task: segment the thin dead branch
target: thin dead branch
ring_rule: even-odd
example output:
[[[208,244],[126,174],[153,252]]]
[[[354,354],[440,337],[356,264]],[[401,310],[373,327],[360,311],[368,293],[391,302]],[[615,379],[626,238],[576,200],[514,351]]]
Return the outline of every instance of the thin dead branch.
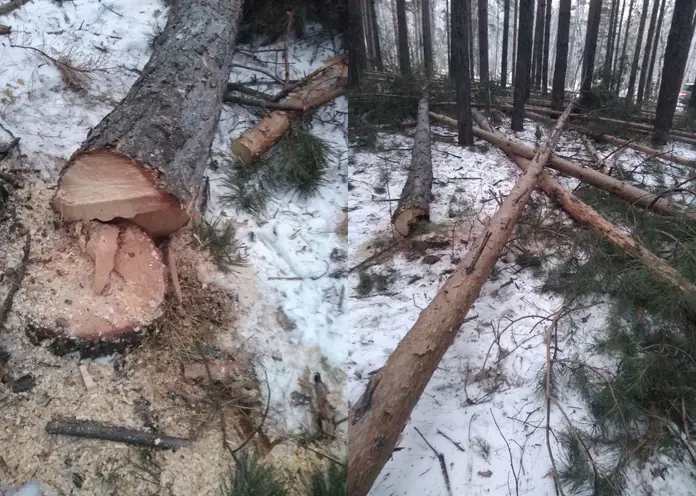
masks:
[[[23,250],[23,255],[19,265],[14,269],[14,276],[6,297],[0,309],[0,329],[2,328],[12,306],[13,299],[20,286],[26,272],[30,252],[31,242],[31,234],[27,232],[25,244]]]
[[[438,460],[443,476],[447,490],[448,495],[452,496],[452,492],[451,487],[449,476],[447,470],[447,466],[445,461],[444,454],[441,453],[434,448],[420,431],[417,427],[414,427],[415,430],[420,436],[427,445],[433,452]]]

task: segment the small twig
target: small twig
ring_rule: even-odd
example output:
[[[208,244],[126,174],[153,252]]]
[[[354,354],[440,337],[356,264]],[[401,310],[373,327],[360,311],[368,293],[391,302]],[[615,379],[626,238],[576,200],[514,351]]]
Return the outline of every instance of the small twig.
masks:
[[[233,459],[237,461],[234,450],[233,452],[228,444],[227,435],[226,423],[223,409],[219,399],[219,396],[212,391],[214,382],[210,368],[209,361],[205,353],[200,342],[197,345],[199,353],[203,360],[210,390],[210,395],[214,403],[220,419],[220,425],[222,436],[223,445],[230,453]]]
[[[260,431],[264,424],[269,412],[270,408],[271,400],[271,396],[270,383],[267,376],[267,372],[264,370],[265,379],[267,384],[268,396],[267,405],[260,422],[258,426],[254,430],[240,446],[230,451],[233,456],[247,445],[256,434]]]
[[[20,48],[37,52],[39,54],[57,66],[62,67],[69,70],[75,71],[81,73],[90,74],[105,69],[93,68],[81,68],[65,62],[55,58],[49,55],[45,52],[37,48],[31,46],[15,45],[9,45],[14,48]]]
[[[555,315],[548,329],[546,339],[546,405],[547,409],[546,416],[546,442],[548,451],[552,466],[555,489],[557,496],[564,496],[563,491],[558,480],[558,472],[552,450],[550,440],[551,396],[551,376],[552,372],[551,347],[551,338],[555,329],[557,329],[558,323],[561,317],[564,313],[565,306],[563,306]]]
[[[446,434],[441,431],[437,429],[436,433],[442,436],[453,444],[459,451],[464,452],[465,452],[465,450],[461,445],[461,444],[455,441]]]
[[[683,397],[681,398],[682,420],[684,429],[686,437],[688,441],[692,448],[696,450],[696,446],[693,441],[690,434],[686,412],[685,401]]]
[[[116,15],[120,17],[124,17],[122,16],[124,15],[114,10],[113,9],[112,7],[106,4],[104,4],[104,8],[108,10]]]
[[[439,462],[440,466],[445,482],[448,494],[452,496],[452,492],[449,477],[445,460],[444,455],[436,450],[428,441],[418,428],[414,427],[415,430],[421,437],[427,445],[433,452],[436,456]]]
[[[492,409],[489,409],[493,419],[495,425],[499,433],[503,439],[507,447],[509,453],[510,459],[510,464],[512,472],[515,482],[516,496],[519,496],[519,482],[517,473],[516,473],[513,461],[513,457],[511,449],[507,439],[502,432],[498,424]]]
[[[284,81],[274,74],[264,69],[260,68],[237,63],[233,63],[231,67],[236,67],[260,73],[265,75],[269,77],[278,83],[282,85],[284,84]]]
[[[167,263],[169,267],[172,280],[172,285],[174,289],[175,294],[180,307],[184,306],[183,305],[183,301],[181,287],[179,282],[175,256],[173,249],[169,241],[167,248]]]
[[[23,255],[19,265],[14,272],[14,278],[3,303],[0,307],[0,329],[2,328],[12,306],[13,299],[20,286],[25,274],[30,252],[31,240],[31,235],[27,232],[25,245],[23,249]]]
[[[266,109],[289,111],[297,111],[301,112],[305,110],[305,107],[298,105],[278,103],[269,101],[265,101],[235,96],[227,94],[224,99],[225,103],[238,103],[238,104],[254,106]]]
[[[289,61],[289,42],[293,21],[293,12],[289,10],[286,12],[287,16],[287,25],[285,41],[284,52],[285,79],[284,88],[287,88],[289,85],[290,76]]]
[[[474,269],[476,264],[481,256],[491,236],[491,232],[489,230],[485,235],[483,240],[481,244],[478,248],[476,253],[471,263],[467,266],[465,271],[467,275],[472,273]]]

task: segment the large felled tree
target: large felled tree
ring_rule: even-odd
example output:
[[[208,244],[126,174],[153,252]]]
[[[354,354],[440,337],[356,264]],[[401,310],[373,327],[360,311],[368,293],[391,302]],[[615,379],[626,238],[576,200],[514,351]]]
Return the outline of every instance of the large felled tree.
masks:
[[[524,122],[524,106],[526,102],[530,84],[530,71],[532,44],[534,8],[534,4],[533,0],[519,0],[519,24],[515,75],[514,98],[514,105],[511,122],[511,129],[517,131],[522,131]]]
[[[553,108],[558,110],[562,107],[565,95],[565,84],[567,65],[569,43],[571,4],[571,0],[560,0],[558,19],[558,26],[556,50],[556,56],[551,99]]]

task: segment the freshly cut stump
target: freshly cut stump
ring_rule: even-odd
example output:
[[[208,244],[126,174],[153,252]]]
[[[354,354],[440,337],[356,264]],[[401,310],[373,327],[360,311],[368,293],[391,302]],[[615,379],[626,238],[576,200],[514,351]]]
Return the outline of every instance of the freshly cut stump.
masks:
[[[140,227],[125,222],[119,225],[107,225],[94,221],[87,223],[77,223],[70,231],[65,228],[58,231],[38,256],[38,261],[30,266],[23,296],[28,304],[23,305],[28,333],[37,340],[49,339],[60,341],[62,348],[89,348],[104,342],[115,343],[123,339],[130,342],[143,335],[143,331],[161,315],[166,288],[167,275],[161,254],[150,237]]]
[[[51,204],[64,221],[129,219],[143,228],[152,236],[167,236],[187,223],[200,188],[210,149],[217,127],[230,70],[237,30],[237,20],[241,10],[241,0],[179,0],[172,3],[164,31],[160,34],[152,56],[125,98],[90,132],[85,141],[63,169],[57,192]]]

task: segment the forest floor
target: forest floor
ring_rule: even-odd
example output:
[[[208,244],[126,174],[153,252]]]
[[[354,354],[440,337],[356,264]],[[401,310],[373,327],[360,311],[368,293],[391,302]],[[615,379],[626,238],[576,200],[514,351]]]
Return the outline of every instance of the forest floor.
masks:
[[[78,495],[219,494],[221,484],[229,474],[231,461],[222,444],[219,409],[225,413],[229,445],[238,447],[261,422],[261,433],[252,442],[292,482],[293,493],[303,494],[309,472],[326,463],[326,457],[343,458],[345,451],[345,399],[347,343],[341,323],[344,292],[342,278],[330,276],[341,269],[347,248],[344,228],[347,170],[347,99],[340,97],[314,114],[309,129],[332,148],[326,180],[314,197],[304,200],[291,193],[271,201],[266,215],[253,216],[221,204],[221,181],[231,141],[256,122],[259,113],[238,105],[224,106],[212,152],[207,221],[232,221],[248,264],[226,273],[217,268],[190,228],[174,236],[187,315],[177,314],[170,294],[164,320],[157,332],[131,352],[84,359],[77,352],[59,356],[32,341],[25,332],[31,314],[52,302],[32,299],[32,274],[50,255],[53,240],[65,230],[49,206],[62,166],[98,122],[125,96],[152,53],[152,39],[166,22],[166,5],[158,0],[106,3],[81,0],[70,2],[34,0],[1,19],[13,28],[11,35],[2,37],[0,115],[2,144],[19,137],[19,147],[0,163],[0,170],[19,176],[25,186],[2,200],[0,236],[0,302],[7,294],[14,270],[20,263],[24,239],[20,225],[33,235],[26,277],[0,337],[0,346],[8,353],[4,372],[16,379],[24,377],[24,389],[0,384],[0,494],[34,479],[40,482],[47,494]],[[192,438],[191,444],[175,453],[136,448],[120,444],[48,435],[43,428],[53,417],[71,417]],[[215,401],[216,392],[182,373],[203,346],[214,356],[252,365],[233,380],[235,390]],[[301,78],[341,51],[341,39],[329,37],[318,29],[304,40],[292,40],[289,59],[292,80]],[[282,75],[284,39],[272,45],[238,46],[234,62]],[[312,382],[319,373],[337,424],[334,437],[318,436]],[[90,69],[77,89],[70,86],[50,57]],[[268,78],[257,71],[234,67],[229,82]],[[246,395],[249,408],[237,406],[232,393]],[[76,263],[74,271],[94,269]],[[258,89],[276,93],[277,85]]]
[[[546,440],[546,404],[543,380],[547,362],[545,338],[555,316],[564,310],[557,322],[559,358],[576,357],[588,364],[612,367],[586,351],[607,317],[607,300],[577,303],[566,313],[562,296],[542,291],[545,267],[553,263],[553,246],[544,245],[544,231],[537,231],[533,238],[538,246],[530,246],[530,238],[514,234],[471,310],[454,343],[444,357],[413,412],[398,447],[380,475],[370,494],[375,496],[430,495],[556,495]],[[413,130],[402,133],[380,133],[375,146],[359,148],[353,143],[349,182],[349,263],[351,267],[382,251],[361,273],[352,273],[347,285],[350,340],[349,398],[352,405],[360,396],[371,373],[381,366],[432,299],[521,173],[500,150],[478,139],[473,147],[459,147],[453,130],[432,125],[433,199],[431,206],[431,228],[411,240],[393,245],[391,214],[405,182],[410,161]],[[692,465],[658,457],[631,473],[627,495],[686,495],[696,476]],[[593,423],[584,403],[570,389],[561,393],[561,405],[568,419],[554,406],[551,413],[551,447],[560,466],[564,459],[555,434],[566,428],[568,420],[580,429]],[[654,180],[645,168],[646,156],[626,148],[613,154],[610,160],[619,162],[624,170],[635,170],[634,180],[645,185]],[[590,166],[592,160],[577,133],[567,130],[554,152]],[[508,119],[497,130],[537,147],[536,122],[525,120],[525,132],[511,133]],[[526,213],[558,216],[559,209],[547,203],[541,191],[535,192]],[[696,159],[696,151],[684,145],[669,144],[676,154]],[[443,455],[452,491],[447,490],[444,474],[434,449]],[[617,147],[596,145],[603,158]],[[559,179],[571,190],[579,184],[574,179]],[[537,259],[523,256],[529,253],[541,254]]]

